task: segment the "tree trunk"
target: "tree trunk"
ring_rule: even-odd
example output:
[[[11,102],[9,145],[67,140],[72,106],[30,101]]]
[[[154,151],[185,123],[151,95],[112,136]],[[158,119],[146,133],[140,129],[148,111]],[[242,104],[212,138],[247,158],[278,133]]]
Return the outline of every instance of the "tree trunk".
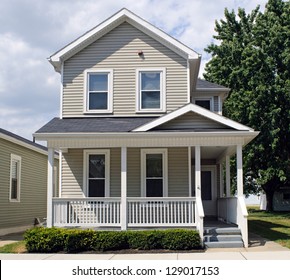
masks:
[[[274,191],[270,190],[271,191],[265,191],[266,195],[266,202],[267,200],[266,207],[266,211],[273,211],[273,201]]]

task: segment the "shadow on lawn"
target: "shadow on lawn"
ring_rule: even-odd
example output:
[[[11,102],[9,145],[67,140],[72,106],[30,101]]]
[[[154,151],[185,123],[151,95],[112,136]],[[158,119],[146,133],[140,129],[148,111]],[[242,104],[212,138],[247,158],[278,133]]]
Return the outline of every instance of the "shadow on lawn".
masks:
[[[287,226],[276,223],[266,221],[258,220],[248,220],[248,226],[249,232],[257,234],[272,241],[283,240],[289,240],[290,238],[290,228]],[[284,232],[282,231],[287,231],[288,228],[288,232]]]

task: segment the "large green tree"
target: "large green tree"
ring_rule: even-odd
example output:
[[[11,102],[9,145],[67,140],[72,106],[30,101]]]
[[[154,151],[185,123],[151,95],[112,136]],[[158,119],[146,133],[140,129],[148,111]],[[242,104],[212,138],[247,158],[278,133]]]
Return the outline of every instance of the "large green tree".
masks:
[[[275,0],[269,0],[263,13],[258,7],[248,14],[240,7],[237,12],[225,10],[225,18],[216,22],[215,30],[217,34],[214,38],[216,42],[209,45],[205,50],[213,56],[206,66],[204,77],[208,80],[231,88],[230,93],[224,104],[224,114],[230,118],[249,126],[260,132],[259,136],[247,146],[244,152],[244,164],[246,188],[249,192],[253,191],[254,181],[265,191],[267,198],[267,210],[272,210],[273,204],[273,195],[275,191],[286,186],[290,186],[290,5],[289,1]]]

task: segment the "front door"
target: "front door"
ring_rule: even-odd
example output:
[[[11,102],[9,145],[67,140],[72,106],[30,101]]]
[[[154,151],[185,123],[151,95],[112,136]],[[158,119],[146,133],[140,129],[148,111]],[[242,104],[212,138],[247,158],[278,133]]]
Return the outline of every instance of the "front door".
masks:
[[[217,204],[216,177],[216,170],[214,166],[202,166],[201,169],[201,197],[203,205],[205,215],[208,216],[216,216],[217,214],[216,210]],[[195,196],[195,169],[193,166],[192,171],[192,196]]]

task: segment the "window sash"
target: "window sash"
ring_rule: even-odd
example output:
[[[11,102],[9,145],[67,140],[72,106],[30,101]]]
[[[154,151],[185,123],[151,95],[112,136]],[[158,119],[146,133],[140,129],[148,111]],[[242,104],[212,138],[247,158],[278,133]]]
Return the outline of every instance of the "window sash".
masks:
[[[84,150],[84,192],[87,197],[109,197],[110,192],[109,187],[110,189],[110,170],[109,172],[110,166],[110,150]]]
[[[137,69],[136,72],[137,86],[136,90],[137,94],[136,99],[136,112],[163,112],[166,106],[165,101],[165,69],[166,68],[162,69]]]
[[[11,167],[10,174],[10,201],[20,201],[20,186],[21,166],[21,157],[11,154],[11,160],[10,169]]]

